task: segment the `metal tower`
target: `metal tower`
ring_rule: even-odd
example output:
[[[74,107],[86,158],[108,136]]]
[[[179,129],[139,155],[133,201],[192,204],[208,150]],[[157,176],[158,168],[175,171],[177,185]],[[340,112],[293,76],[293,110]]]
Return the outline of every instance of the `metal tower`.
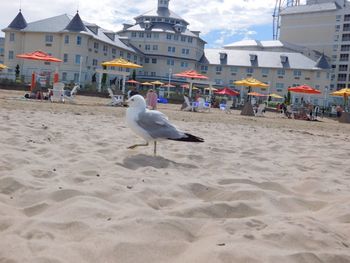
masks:
[[[300,0],[276,0],[275,9],[274,8],[273,19],[273,38],[274,40],[278,40],[279,36],[280,26],[280,14],[285,8],[293,6],[297,6],[300,5]]]

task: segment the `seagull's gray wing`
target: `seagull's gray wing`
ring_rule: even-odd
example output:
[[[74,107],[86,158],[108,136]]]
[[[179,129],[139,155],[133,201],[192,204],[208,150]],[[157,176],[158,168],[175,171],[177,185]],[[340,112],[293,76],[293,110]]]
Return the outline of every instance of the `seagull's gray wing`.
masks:
[[[154,139],[179,139],[185,136],[185,134],[177,130],[175,126],[172,125],[164,114],[158,111],[148,111],[142,112],[138,115],[138,120],[135,122],[142,128]]]

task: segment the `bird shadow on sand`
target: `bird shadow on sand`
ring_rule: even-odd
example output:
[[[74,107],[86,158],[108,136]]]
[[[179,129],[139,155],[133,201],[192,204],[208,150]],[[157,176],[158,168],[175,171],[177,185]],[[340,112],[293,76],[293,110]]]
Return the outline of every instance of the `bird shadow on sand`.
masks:
[[[143,167],[152,167],[158,169],[162,169],[171,167],[176,168],[196,169],[198,166],[192,164],[182,163],[178,163],[160,156],[152,156],[143,154],[139,154],[137,155],[126,157],[123,161],[123,163],[117,163],[117,165],[119,165],[125,168],[133,170],[136,170]]]

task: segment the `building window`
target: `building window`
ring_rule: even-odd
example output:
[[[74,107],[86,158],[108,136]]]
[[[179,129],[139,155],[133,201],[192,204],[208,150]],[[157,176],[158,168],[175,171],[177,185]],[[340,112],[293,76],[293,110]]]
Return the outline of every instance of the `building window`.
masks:
[[[300,77],[301,75],[301,70],[294,70],[293,73],[294,77]]]
[[[80,64],[81,56],[82,55],[76,55],[75,58],[75,64]]]
[[[146,38],[151,38],[152,37],[152,33],[147,33],[146,36]]]
[[[321,77],[321,72],[318,71],[316,74],[316,77],[319,78]]]
[[[112,54],[116,54],[116,50],[117,52],[116,48],[112,48],[112,52],[111,50]]]
[[[169,45],[168,50],[168,52],[173,53],[175,53],[176,49],[175,47],[170,47]]]
[[[277,75],[280,76],[284,76],[285,74],[285,70],[283,69],[278,69],[277,71]]]
[[[95,42],[94,43],[94,49],[98,50],[99,48],[99,43]]]
[[[238,72],[238,67],[231,67],[230,70],[232,72],[236,72],[234,73]]]
[[[284,84],[282,83],[276,83],[276,91],[279,92],[283,92],[284,88]]]
[[[215,79],[215,84],[217,85],[221,85],[222,81],[221,79]]]
[[[181,36],[181,41],[184,42],[186,41],[186,37],[185,36]]]
[[[74,82],[78,82],[79,80],[79,73],[74,73]]]
[[[127,53],[127,59],[131,59],[131,54],[129,53]]]
[[[67,81],[67,73],[66,72],[62,72],[62,81]]]
[[[184,54],[188,55],[189,53],[189,49],[187,49],[183,48],[182,50],[182,54]]]
[[[159,33],[154,33],[153,36],[155,39],[159,39]]]
[[[350,41],[350,34],[343,34],[342,37],[342,41]]]
[[[11,60],[15,59],[14,58],[14,51],[9,51],[8,55],[8,59]]]
[[[137,37],[137,33],[136,32],[132,32],[131,37],[137,38],[135,37]]]
[[[166,37],[166,39],[171,40],[172,39],[172,35],[171,34],[167,34]]]
[[[174,65],[174,59],[167,59],[167,65],[175,66]]]
[[[339,60],[342,61],[348,61],[349,59],[349,54],[340,54],[340,56]]]
[[[347,15],[344,15],[344,21],[350,21],[350,15],[349,14],[345,14]],[[340,21],[341,19],[341,15],[337,15],[336,17],[336,21]]]
[[[174,41],[178,41],[179,39],[179,35],[174,35]]]
[[[144,38],[144,33],[143,32],[139,32],[139,38]]]
[[[120,57],[123,57],[124,56],[124,52],[122,51],[120,51]]]
[[[188,66],[188,62],[181,62],[181,67],[183,68],[187,68]]]
[[[77,36],[77,37],[76,41],[77,39],[76,43],[77,45],[81,45],[82,41],[82,37],[81,36]]]
[[[64,44],[69,44],[69,35],[65,35],[64,38]]]
[[[341,45],[341,51],[350,51],[350,45]]]
[[[221,72],[222,70],[222,66],[216,66],[216,72]]]
[[[192,43],[193,42],[193,38],[192,37],[188,37],[188,43]]]
[[[201,67],[201,71],[208,71],[208,66],[206,65],[202,65]]]
[[[157,59],[156,58],[152,58],[152,64],[157,64]]]
[[[150,45],[145,45],[145,50],[150,50]]]
[[[252,68],[246,68],[246,73],[249,74],[253,74],[254,73],[254,69]]]
[[[151,76],[155,77],[156,76],[156,72],[151,72]]]
[[[263,75],[268,75],[269,73],[269,69],[267,68],[262,68],[261,71]]]
[[[92,64],[93,66],[97,66],[98,64],[98,60],[97,59],[93,59]]]
[[[109,46],[105,45],[104,44],[103,49],[104,52],[108,52],[108,47]]]
[[[153,45],[152,49],[155,51],[159,50],[158,49],[158,45]]]
[[[68,62],[68,54],[64,54],[63,58],[63,62],[66,63]]]
[[[339,71],[347,71],[348,69],[348,65],[339,65]]]
[[[45,35],[45,42],[50,43],[54,42],[53,41],[53,35]]]
[[[145,58],[145,63],[149,63],[149,58]]]
[[[15,33],[10,33],[10,36],[9,41],[14,42],[15,40]]]
[[[347,79],[347,74],[338,74],[338,81],[346,81]]]

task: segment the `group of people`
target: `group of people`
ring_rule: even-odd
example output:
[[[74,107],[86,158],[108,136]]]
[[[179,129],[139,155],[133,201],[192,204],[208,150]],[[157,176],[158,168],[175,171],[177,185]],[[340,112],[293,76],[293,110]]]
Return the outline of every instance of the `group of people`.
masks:
[[[156,110],[157,108],[158,96],[157,94],[153,89],[149,89],[146,95],[146,104],[148,108],[152,110]],[[140,93],[136,90],[136,88],[135,87],[131,87],[128,92],[127,94],[129,99],[130,98],[135,95]]]

